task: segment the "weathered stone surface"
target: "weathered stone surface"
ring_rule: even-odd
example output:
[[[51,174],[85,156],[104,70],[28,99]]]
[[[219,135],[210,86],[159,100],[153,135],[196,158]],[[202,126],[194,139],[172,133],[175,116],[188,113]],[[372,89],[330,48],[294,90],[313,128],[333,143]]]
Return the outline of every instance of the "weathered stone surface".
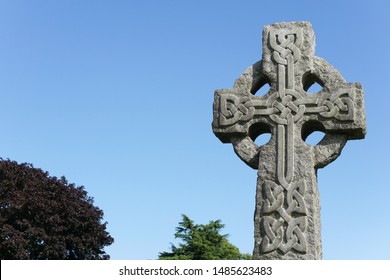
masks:
[[[236,81],[232,89],[215,90],[213,130],[216,136],[224,143],[232,143],[236,153],[247,165],[258,170],[255,217],[255,234],[254,259],[322,259],[320,211],[320,203],[317,185],[316,169],[326,166],[340,155],[342,149],[348,140],[364,138],[366,132],[363,87],[357,83],[347,83],[336,69],[324,60],[314,55],[315,44],[314,33],[309,22],[287,22],[265,26],[263,33],[263,59],[249,67]],[[304,141],[312,131],[322,131],[326,134],[323,139],[314,147]],[[257,146],[254,141],[262,133],[272,133],[269,142],[261,146]],[[318,93],[311,94],[306,91],[315,82],[323,87]],[[267,82],[271,89],[263,96],[254,95]]]

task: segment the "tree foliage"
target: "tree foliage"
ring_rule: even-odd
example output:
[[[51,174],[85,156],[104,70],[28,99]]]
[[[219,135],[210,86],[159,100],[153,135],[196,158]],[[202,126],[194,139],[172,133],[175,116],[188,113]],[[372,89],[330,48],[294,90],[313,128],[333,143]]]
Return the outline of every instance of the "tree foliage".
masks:
[[[224,228],[224,224],[222,224],[220,220],[210,221],[207,225],[200,224],[196,224],[184,214],[182,216],[182,220],[176,229],[175,238],[180,238],[183,242],[177,247],[171,243],[171,248],[172,252],[159,252],[159,260],[229,260],[252,259],[251,255],[247,254],[241,254],[238,248],[230,243],[227,239],[228,235],[221,235],[220,230]]]
[[[113,243],[113,239],[106,230],[106,222],[102,224],[103,211],[93,205],[93,199],[87,195],[83,186],[77,187],[73,184],[69,184],[65,177],[59,178],[49,176],[49,174],[26,163],[21,164],[8,160],[0,159],[0,259],[109,259],[109,255],[105,254],[104,247]]]

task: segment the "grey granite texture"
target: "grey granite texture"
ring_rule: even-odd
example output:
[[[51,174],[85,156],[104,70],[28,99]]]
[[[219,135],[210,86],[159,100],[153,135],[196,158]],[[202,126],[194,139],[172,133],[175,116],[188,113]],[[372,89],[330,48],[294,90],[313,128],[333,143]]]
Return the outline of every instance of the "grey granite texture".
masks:
[[[309,22],[284,22],[265,26],[263,32],[263,50],[262,59],[251,66],[237,79],[231,89],[216,90],[213,109],[214,117],[212,126],[214,134],[224,143],[232,143],[235,153],[249,166],[258,170],[255,213],[254,218],[254,259],[322,259],[320,210],[320,201],[317,183],[317,169],[325,166],[337,158],[348,140],[364,138],[366,130],[364,96],[361,83],[347,83],[337,70],[323,59],[314,55],[315,39],[313,30]],[[305,139],[314,131],[321,131],[325,133],[324,137],[315,147],[306,143]],[[271,137],[267,144],[256,146],[255,139],[263,133],[271,133]],[[322,88],[318,93],[307,93],[313,83],[321,84]],[[264,84],[269,84],[270,90],[263,96],[255,95]]]

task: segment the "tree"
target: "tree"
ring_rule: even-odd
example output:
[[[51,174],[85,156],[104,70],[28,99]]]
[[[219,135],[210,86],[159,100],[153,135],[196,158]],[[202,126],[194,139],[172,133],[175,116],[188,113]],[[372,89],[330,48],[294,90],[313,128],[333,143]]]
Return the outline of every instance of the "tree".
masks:
[[[180,238],[183,242],[177,247],[171,244],[171,248],[172,252],[159,252],[159,260],[229,260],[252,259],[251,254],[241,254],[238,248],[230,243],[227,239],[228,235],[222,235],[218,232],[224,227],[220,220],[210,221],[207,225],[200,224],[196,224],[185,215],[182,213],[182,220],[176,229],[175,238]]]
[[[73,184],[68,183],[65,177],[58,178],[49,176],[49,174],[26,163],[20,164],[14,161],[0,159],[0,259],[110,259],[102,248],[113,243],[113,239],[106,230],[106,223],[101,223],[103,216],[103,211],[93,205],[93,198],[89,197],[83,186],[77,187]]]

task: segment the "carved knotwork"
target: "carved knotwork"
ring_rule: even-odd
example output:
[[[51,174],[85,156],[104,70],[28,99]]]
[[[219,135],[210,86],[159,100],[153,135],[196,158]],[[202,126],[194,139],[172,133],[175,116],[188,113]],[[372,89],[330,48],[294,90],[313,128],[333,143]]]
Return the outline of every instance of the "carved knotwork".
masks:
[[[267,117],[277,128],[278,139],[277,146],[277,169],[275,182],[268,180],[263,184],[264,194],[263,215],[262,220],[263,236],[261,244],[261,252],[268,253],[278,249],[284,254],[293,249],[299,253],[306,254],[306,244],[305,233],[307,225],[307,219],[306,204],[304,199],[306,187],[304,179],[297,182],[293,180],[294,168],[294,125],[306,115],[315,114],[327,119],[332,118],[341,121],[352,121],[354,117],[353,93],[351,89],[340,89],[333,94],[325,93],[313,97],[300,89],[295,89],[295,78],[294,65],[299,59],[301,55],[299,48],[302,43],[302,29],[290,29],[286,30],[270,30],[269,41],[272,51],[272,57],[276,63],[278,72],[277,91],[269,94],[266,98],[249,95],[241,96],[226,92],[219,94],[219,126],[243,125],[257,117]]]
[[[263,185],[263,199],[264,197],[262,226],[264,235],[260,246],[263,252],[267,253],[278,249],[284,253],[293,249],[300,253],[305,253],[307,249],[306,241],[304,235],[307,226],[306,205],[304,198],[306,190],[306,185],[304,180],[290,184],[286,189],[272,181],[266,180]]]
[[[347,140],[364,138],[365,130],[365,118],[363,92],[360,84],[347,84],[337,70],[321,58],[314,56],[314,34],[309,23],[294,22],[292,23],[281,23],[269,26],[264,29],[263,48],[263,59],[250,67],[238,78],[231,90],[218,90],[215,94],[213,130],[217,137],[224,143],[232,143],[236,153],[246,164],[258,170],[257,200],[255,216],[255,232],[256,246],[254,252],[255,258],[275,259],[321,259],[321,237],[319,227],[319,208],[316,181],[316,174],[313,169],[324,166],[336,158]],[[326,134],[323,140],[313,148],[304,143],[304,136],[311,128],[323,130]],[[273,135],[268,143],[258,147],[254,139],[265,130]],[[307,86],[316,80],[321,81],[322,90],[314,94],[306,93]],[[257,96],[252,93],[266,82],[271,86],[269,92],[263,96]]]
[[[300,56],[300,52],[299,48],[302,42],[302,29],[283,29],[281,30],[271,30],[269,38],[271,46],[273,50],[273,58],[277,64],[286,65],[290,63],[295,63],[299,60]]]
[[[295,91],[286,90],[286,96],[282,99],[275,93],[269,97],[267,101],[254,97],[237,97],[236,95],[226,93],[220,94],[219,111],[219,126],[230,126],[237,123],[244,124],[256,117],[263,116],[268,116],[275,124],[287,124],[287,115],[292,113],[294,122],[297,122],[302,116],[312,114],[319,114],[320,116],[328,119],[333,118],[340,121],[354,121],[354,106],[353,91],[350,89],[340,89],[337,93],[325,94],[322,96],[314,99],[311,97],[301,97],[299,93]]]

